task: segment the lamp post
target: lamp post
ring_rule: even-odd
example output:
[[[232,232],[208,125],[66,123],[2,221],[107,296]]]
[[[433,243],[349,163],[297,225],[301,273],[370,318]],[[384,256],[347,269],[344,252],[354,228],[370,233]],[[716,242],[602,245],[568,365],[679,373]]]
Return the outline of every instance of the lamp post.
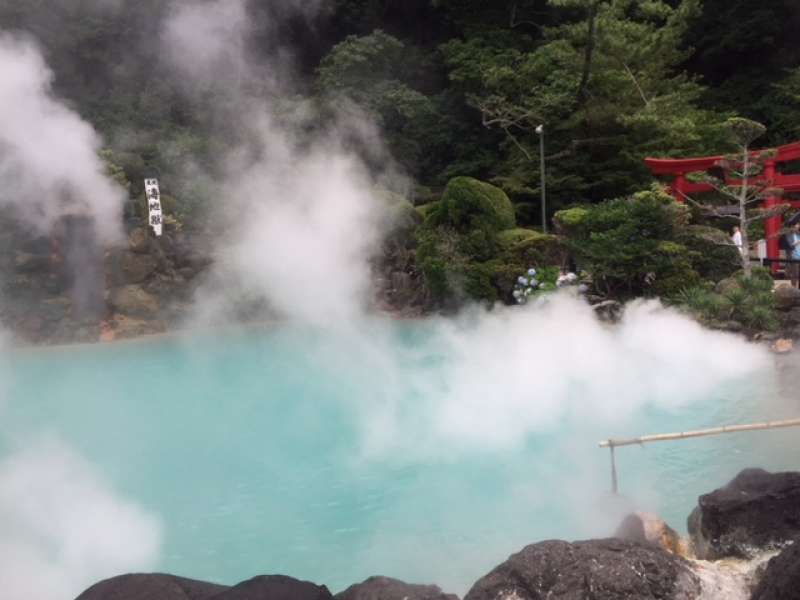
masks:
[[[543,233],[547,233],[546,208],[546,178],[545,167],[544,144],[544,125],[542,123],[536,127],[535,132],[539,136],[540,144],[540,164],[541,186],[541,217]]]

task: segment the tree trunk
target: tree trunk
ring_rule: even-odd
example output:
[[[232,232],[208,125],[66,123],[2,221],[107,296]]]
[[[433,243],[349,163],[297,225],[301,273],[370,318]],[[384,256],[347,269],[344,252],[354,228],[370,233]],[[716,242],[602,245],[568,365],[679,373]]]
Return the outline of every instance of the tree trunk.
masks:
[[[594,51],[596,43],[597,25],[597,16],[600,4],[602,0],[597,0],[590,5],[587,21],[587,37],[581,78],[576,95],[579,106],[583,106],[588,99],[588,86],[591,73]]]
[[[747,206],[748,184],[749,158],[749,147],[744,145],[742,183],[739,193],[739,213],[740,229],[742,244],[740,255],[745,276],[749,278],[751,276],[750,251],[749,241],[747,227],[747,216],[746,212]]]

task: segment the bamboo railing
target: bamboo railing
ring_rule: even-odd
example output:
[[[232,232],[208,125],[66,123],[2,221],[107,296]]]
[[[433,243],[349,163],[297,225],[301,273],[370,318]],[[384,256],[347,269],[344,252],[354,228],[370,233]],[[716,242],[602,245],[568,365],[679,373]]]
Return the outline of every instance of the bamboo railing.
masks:
[[[618,493],[618,481],[614,449],[621,446],[638,445],[655,442],[677,440],[740,432],[795,427],[800,426],[800,418],[786,420],[768,421],[748,424],[724,426],[683,432],[648,435],[633,438],[611,439],[604,440],[599,442],[600,448],[610,448],[612,487],[613,493]]]

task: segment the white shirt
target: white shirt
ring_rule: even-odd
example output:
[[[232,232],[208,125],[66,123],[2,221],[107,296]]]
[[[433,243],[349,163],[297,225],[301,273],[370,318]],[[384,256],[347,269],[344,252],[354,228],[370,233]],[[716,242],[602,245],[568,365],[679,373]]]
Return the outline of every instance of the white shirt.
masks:
[[[733,243],[739,251],[743,253],[742,242],[742,238],[741,231],[736,230],[732,235],[731,239]]]

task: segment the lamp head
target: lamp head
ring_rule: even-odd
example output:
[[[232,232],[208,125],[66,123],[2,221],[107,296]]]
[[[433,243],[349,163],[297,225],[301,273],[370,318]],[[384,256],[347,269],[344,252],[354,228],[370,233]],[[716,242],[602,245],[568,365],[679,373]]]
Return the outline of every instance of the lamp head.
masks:
[[[535,129],[536,134],[540,135],[543,133],[544,129],[544,125],[543,124],[539,124]]]

